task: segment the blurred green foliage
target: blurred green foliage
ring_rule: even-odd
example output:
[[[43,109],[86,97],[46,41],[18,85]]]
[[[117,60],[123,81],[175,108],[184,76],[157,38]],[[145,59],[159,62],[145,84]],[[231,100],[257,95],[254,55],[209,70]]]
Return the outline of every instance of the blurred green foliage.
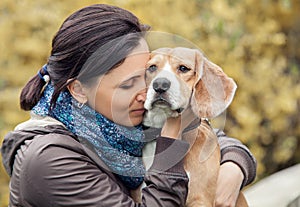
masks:
[[[296,0],[191,0],[187,1],[177,0],[117,0],[97,1],[87,0],[61,1],[3,0],[0,3],[0,98],[0,141],[2,142],[4,135],[18,123],[28,119],[28,114],[19,109],[18,100],[21,88],[37,71],[46,61],[51,49],[51,40],[63,20],[74,11],[84,6],[96,3],[110,3],[128,9],[138,16],[143,22],[152,26],[152,30],[167,32],[179,35],[189,40],[195,44],[214,62],[222,67],[227,74],[234,78],[238,85],[238,90],[234,100],[227,113],[225,131],[231,136],[236,137],[249,147],[257,159],[258,163],[258,179],[300,162],[300,97],[299,69],[300,63],[300,12],[300,2]],[[8,177],[1,165],[0,170],[0,206],[7,206],[8,198]]]

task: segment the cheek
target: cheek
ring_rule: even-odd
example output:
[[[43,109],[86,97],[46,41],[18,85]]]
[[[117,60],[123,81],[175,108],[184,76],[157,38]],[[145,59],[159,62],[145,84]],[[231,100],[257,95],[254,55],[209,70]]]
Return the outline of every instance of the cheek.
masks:
[[[189,99],[192,94],[194,82],[195,79],[192,77],[181,77],[179,81],[180,83],[180,89],[182,97],[185,97]]]
[[[118,116],[120,120],[120,118],[124,119],[128,119],[130,109],[131,109],[134,104],[135,97],[137,93],[137,90],[134,88],[127,90],[121,90],[123,89],[116,90],[114,94],[112,95],[111,104],[112,105],[111,108],[113,115],[114,119],[117,115]]]
[[[95,107],[94,107],[97,112],[101,114],[110,119],[111,119],[112,103],[112,97],[110,93],[104,90],[98,90],[96,94],[95,102],[94,103]]]
[[[100,84],[96,90],[92,93],[89,94],[89,105],[93,108],[99,113],[111,120],[113,120],[114,116],[121,111],[124,107],[120,107],[122,106],[122,102],[119,100],[124,98],[119,96],[122,94],[117,94],[117,90],[115,90],[112,88],[108,87],[104,87],[104,85]]]
[[[113,111],[121,112],[125,111],[123,112],[127,111],[130,104],[130,100],[131,100],[132,93],[128,93],[120,90],[116,90],[114,94],[112,95],[111,99],[111,103]]]
[[[105,91],[103,92],[99,91],[96,95],[95,109],[96,111],[112,121],[120,124],[124,124],[124,120],[128,119],[128,108],[129,104],[128,97],[123,93],[121,93],[116,90],[114,91]]]
[[[109,119],[119,124],[131,126],[133,121],[130,116],[130,110],[137,108],[137,104],[134,100],[137,93],[141,91],[141,89],[145,89],[145,85],[144,81],[142,82],[135,83],[135,87],[126,90],[122,89],[115,89],[111,88],[111,89],[106,88],[101,90],[99,87],[96,93],[95,104],[95,110],[103,115]],[[142,120],[139,120],[132,124],[136,125],[139,124]]]
[[[182,84],[181,85],[181,89],[180,89],[182,92],[183,93],[182,96],[187,98],[188,99],[189,99],[192,93],[192,87],[191,87],[188,85],[184,83]]]
[[[111,105],[111,120],[118,124],[128,126],[133,126],[138,124],[143,120],[140,120],[136,121],[134,117],[133,120],[130,113],[130,110],[134,108],[134,98],[133,96],[134,92],[126,90],[126,91],[121,90],[114,93],[116,94],[112,96]]]

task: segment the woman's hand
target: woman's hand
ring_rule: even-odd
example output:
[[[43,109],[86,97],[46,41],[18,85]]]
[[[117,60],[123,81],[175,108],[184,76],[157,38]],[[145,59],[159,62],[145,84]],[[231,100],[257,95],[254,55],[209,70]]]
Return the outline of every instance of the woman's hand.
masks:
[[[167,118],[167,119],[163,127],[161,132],[161,136],[177,139],[181,138],[181,134],[182,132],[196,117],[192,110],[189,108],[182,113],[182,114],[177,117],[173,117]]]
[[[217,188],[215,206],[218,207],[235,207],[236,203],[240,190],[240,188],[244,178],[244,176],[239,166],[232,162],[225,162],[220,166],[220,170],[218,179],[217,184]]]

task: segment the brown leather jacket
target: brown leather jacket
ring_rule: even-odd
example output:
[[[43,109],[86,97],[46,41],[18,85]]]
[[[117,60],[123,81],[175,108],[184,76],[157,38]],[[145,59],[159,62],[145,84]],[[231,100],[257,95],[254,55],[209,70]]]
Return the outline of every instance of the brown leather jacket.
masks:
[[[108,168],[94,152],[78,141],[76,136],[68,131],[62,125],[47,125],[43,126],[27,126],[9,133],[5,138],[1,149],[2,155],[3,163],[8,173],[11,177],[10,186],[10,206],[84,206],[123,207],[136,206],[167,207],[184,206],[187,195],[188,178],[184,170],[182,160],[188,149],[188,144],[183,141],[170,139],[163,137],[157,137],[156,153],[162,152],[170,146],[174,147],[171,154],[165,154],[163,159],[154,159],[153,165],[147,172],[145,178],[146,187],[142,189],[142,203],[138,203],[134,202],[130,195],[129,191]],[[233,161],[239,164],[245,176],[243,186],[253,181],[256,170],[256,164],[255,160],[247,148],[235,139],[227,138],[223,132],[217,131],[222,154],[222,162]],[[164,168],[172,162],[178,163],[168,169]]]

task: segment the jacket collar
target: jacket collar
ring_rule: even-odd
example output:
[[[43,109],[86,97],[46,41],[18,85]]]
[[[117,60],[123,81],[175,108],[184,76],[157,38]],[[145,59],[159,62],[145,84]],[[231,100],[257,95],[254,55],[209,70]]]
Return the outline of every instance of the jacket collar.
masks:
[[[20,124],[15,127],[15,130],[21,130],[30,128],[35,127],[43,127],[51,125],[59,125],[65,127],[62,123],[55,119],[49,116],[41,116],[34,114],[36,113],[31,112],[30,115],[31,118],[29,120],[24,122]]]
[[[73,138],[79,142],[79,141],[76,135],[66,129],[63,124],[54,119],[50,117],[42,117],[31,114],[31,119],[27,121],[22,123],[16,127],[14,131],[9,132],[5,137],[2,144],[1,148],[2,160],[4,167],[10,177],[12,174],[13,166],[16,154],[18,149],[23,145],[26,140],[32,140],[38,135],[44,135],[52,133],[67,135]],[[99,158],[90,146],[85,143],[81,143],[81,146],[87,155],[94,161],[96,165],[107,173],[111,178],[117,182],[120,182],[109,169],[107,165]],[[122,185],[120,185],[123,190],[126,191],[126,188]]]

